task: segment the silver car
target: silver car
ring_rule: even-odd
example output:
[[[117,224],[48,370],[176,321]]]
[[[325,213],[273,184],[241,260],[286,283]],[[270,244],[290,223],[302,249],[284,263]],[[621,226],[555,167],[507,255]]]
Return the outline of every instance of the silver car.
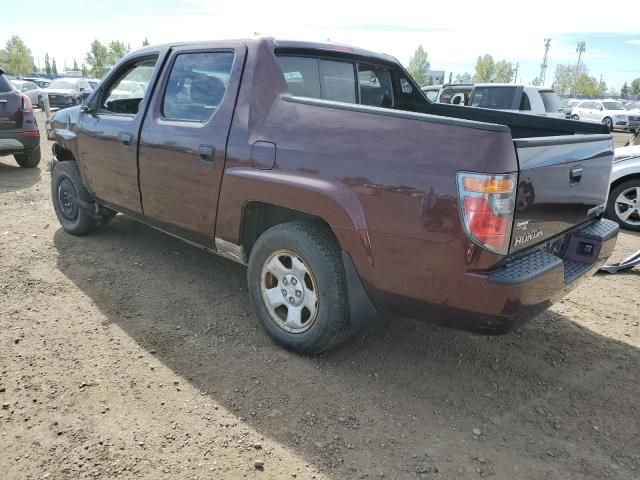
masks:
[[[13,79],[11,82],[17,90],[24,94],[28,96],[31,101],[32,105],[42,108],[43,106],[43,90],[37,85],[33,82],[25,80],[21,80]]]

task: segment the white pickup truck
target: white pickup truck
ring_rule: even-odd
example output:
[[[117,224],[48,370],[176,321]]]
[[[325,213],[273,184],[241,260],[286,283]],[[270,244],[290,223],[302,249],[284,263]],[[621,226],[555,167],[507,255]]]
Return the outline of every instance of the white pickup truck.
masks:
[[[542,87],[501,83],[484,83],[470,84],[447,84],[442,86],[437,95],[436,102],[457,105],[462,105],[515,112],[532,114],[563,119],[565,114],[561,101],[553,89]],[[423,90],[429,99],[433,92],[426,92],[426,86]]]

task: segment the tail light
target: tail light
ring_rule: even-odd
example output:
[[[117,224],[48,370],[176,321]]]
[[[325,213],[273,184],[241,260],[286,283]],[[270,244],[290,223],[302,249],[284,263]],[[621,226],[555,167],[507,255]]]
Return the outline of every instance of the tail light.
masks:
[[[27,95],[23,94],[21,94],[22,104],[22,111],[25,113],[33,113],[33,107],[32,103],[30,99]]]
[[[505,255],[508,250],[514,213],[517,179],[517,174],[505,174],[497,175],[459,172],[457,176],[461,213],[466,233],[470,239],[484,248],[492,252]]]

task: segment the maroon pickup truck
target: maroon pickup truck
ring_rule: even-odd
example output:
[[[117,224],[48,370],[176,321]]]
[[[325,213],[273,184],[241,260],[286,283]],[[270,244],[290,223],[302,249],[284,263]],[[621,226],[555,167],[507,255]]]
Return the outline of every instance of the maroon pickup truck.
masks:
[[[342,46],[261,39],[257,40],[176,44],[148,47],[128,55],[106,77],[83,105],[56,112],[46,128],[53,139],[52,196],[56,213],[65,231],[75,235],[88,234],[120,212],[190,243],[248,266],[248,291],[257,317],[268,333],[283,346],[304,353],[316,353],[338,345],[378,313],[400,314],[482,333],[503,333],[547,308],[602,264],[614,248],[619,226],[603,217],[613,156],[612,139],[605,126],[484,109],[430,103],[394,57]]]

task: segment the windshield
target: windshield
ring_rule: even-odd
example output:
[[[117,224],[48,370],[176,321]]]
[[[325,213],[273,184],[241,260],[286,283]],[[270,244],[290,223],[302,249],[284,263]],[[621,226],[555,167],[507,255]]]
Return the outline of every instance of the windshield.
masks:
[[[640,102],[636,101],[637,102],[631,102],[625,105],[625,108],[629,110],[631,110],[640,109]]]
[[[606,102],[602,102],[605,109],[608,110],[625,110],[625,109],[622,103],[613,101],[610,101]]]
[[[76,87],[76,82],[72,80],[68,80],[61,79],[52,81],[48,88],[55,89],[75,89]]]
[[[545,107],[545,112],[556,112],[562,110],[563,106],[560,99],[554,91],[540,91],[541,96]]]

